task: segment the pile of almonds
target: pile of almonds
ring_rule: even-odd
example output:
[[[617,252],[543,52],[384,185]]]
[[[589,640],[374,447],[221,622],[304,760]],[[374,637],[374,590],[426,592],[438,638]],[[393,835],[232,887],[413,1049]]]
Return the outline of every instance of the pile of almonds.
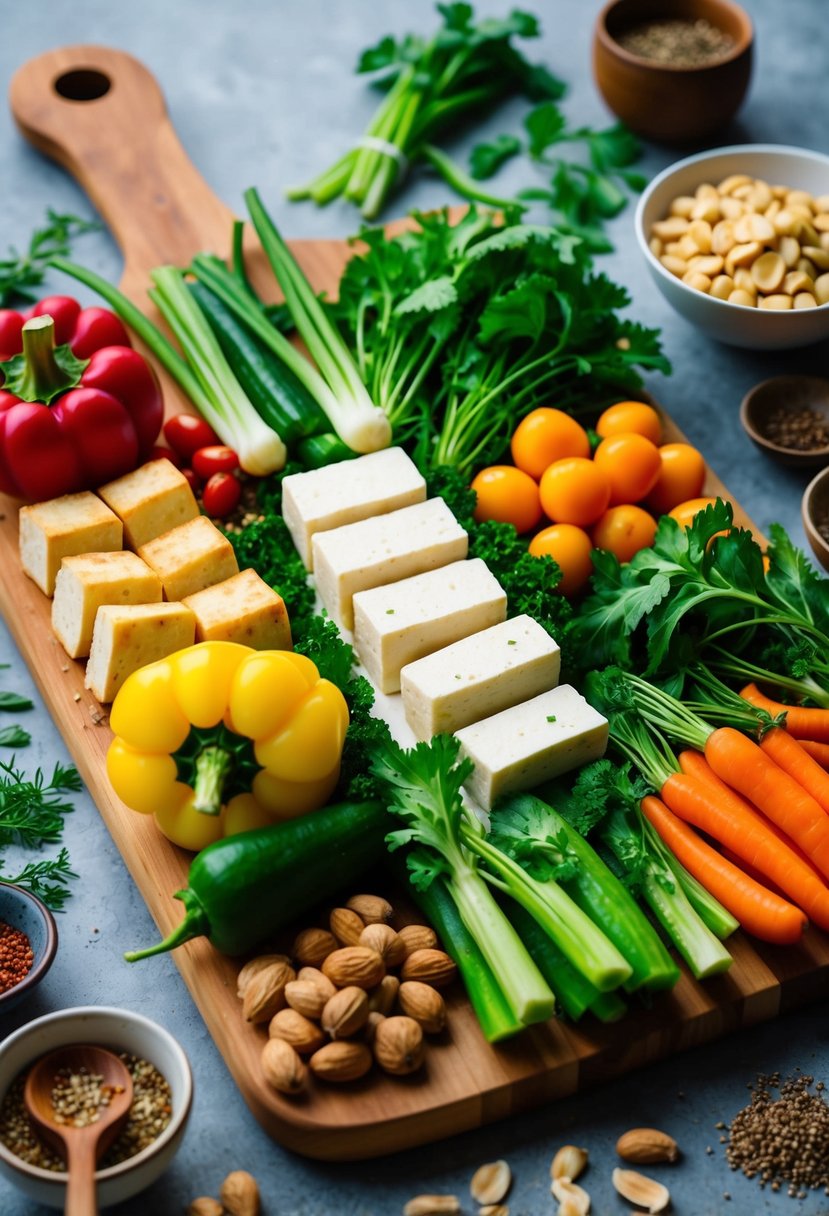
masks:
[[[556,1152],[550,1165],[551,1193],[558,1202],[557,1216],[588,1216],[591,1208],[590,1194],[576,1182],[588,1164],[588,1150],[572,1145],[565,1145]],[[616,1143],[617,1154],[628,1163],[639,1164],[676,1162],[680,1151],[672,1137],[656,1129],[634,1128],[622,1135]],[[497,1161],[480,1166],[470,1182],[471,1197],[480,1205],[477,1216],[509,1216],[509,1208],[504,1202],[513,1180],[507,1161]],[[641,1211],[657,1214],[665,1211],[670,1203],[670,1193],[663,1184],[633,1170],[616,1168],[611,1178],[617,1193]],[[440,1216],[461,1212],[460,1200],[455,1194],[433,1195],[424,1194],[411,1199],[403,1208],[403,1216]]]
[[[813,197],[809,192],[775,185],[737,173],[715,185],[703,182],[692,195],[676,197],[670,205],[669,215],[651,225],[649,247],[666,269],[690,286],[722,300],[746,306],[780,310],[810,308],[829,303],[829,194]]]
[[[202,1196],[193,1200],[187,1208],[187,1216],[260,1216],[260,1195],[258,1185],[251,1174],[243,1170],[237,1170],[229,1174],[221,1184],[219,1200],[209,1196]]]
[[[424,1059],[424,1034],[440,1034],[446,1023],[446,1007],[439,991],[454,979],[457,967],[447,953],[437,948],[437,937],[428,925],[408,924],[397,932],[390,925],[395,910],[383,897],[357,894],[330,913],[328,929],[313,927],[298,932],[290,956],[273,953],[256,957],[242,968],[236,984],[246,1022],[268,1025],[269,1038],[262,1051],[262,1068],[266,1083],[283,1094],[299,1094],[308,1084],[308,1069],[319,1080],[338,1083],[354,1081],[368,1073],[375,1061],[388,1075],[406,1075],[420,1068]]]

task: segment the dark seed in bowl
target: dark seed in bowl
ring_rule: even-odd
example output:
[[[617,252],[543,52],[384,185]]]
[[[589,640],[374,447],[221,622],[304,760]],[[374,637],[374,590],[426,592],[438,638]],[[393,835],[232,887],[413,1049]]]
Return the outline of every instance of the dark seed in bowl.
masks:
[[[734,48],[734,40],[730,35],[704,19],[658,18],[638,24],[619,34],[616,40],[622,48],[639,57],[680,67],[695,67],[721,59]]]

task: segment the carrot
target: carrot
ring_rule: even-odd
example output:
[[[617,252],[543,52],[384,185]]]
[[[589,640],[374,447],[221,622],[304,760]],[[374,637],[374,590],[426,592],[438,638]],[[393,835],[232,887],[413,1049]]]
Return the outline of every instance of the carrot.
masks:
[[[779,767],[756,743],[736,729],[727,726],[714,729],[705,742],[705,756],[715,773],[733,789],[750,799],[769,819],[783,830],[806,854],[822,875],[829,876],[829,818],[820,805],[797,781]]]
[[[714,789],[733,798],[739,798],[745,807],[758,816],[764,825],[808,866],[818,880],[823,882],[823,877],[811,860],[793,840],[772,821],[760,812],[750,799],[743,799],[715,773],[701,753],[686,748],[678,757],[682,771],[705,781]]]
[[[747,875],[698,836],[694,830],[674,815],[660,799],[649,795],[641,801],[642,811],[667,846],[690,873],[738,919],[745,930],[761,940],[781,944],[791,944],[799,940],[808,921],[801,910],[786,900],[776,895]]]
[[[820,742],[813,740],[799,739],[801,747],[825,770],[829,770],[829,743]]]
[[[781,713],[786,713],[786,729],[793,737],[829,743],[829,710],[821,708],[786,705],[766,697],[753,682],[742,688],[740,695],[756,707],[766,710],[774,717]]]
[[[678,817],[714,838],[772,882],[804,911],[811,921],[823,929],[829,929],[829,889],[806,863],[780,840],[757,812],[740,797],[728,790],[724,793],[716,790],[707,782],[685,772],[675,772],[665,781],[661,791],[661,798]]]
[[[829,814],[829,775],[802,745],[800,741],[784,730],[773,727],[762,738],[760,746],[764,753],[804,788],[819,804],[825,812]]]

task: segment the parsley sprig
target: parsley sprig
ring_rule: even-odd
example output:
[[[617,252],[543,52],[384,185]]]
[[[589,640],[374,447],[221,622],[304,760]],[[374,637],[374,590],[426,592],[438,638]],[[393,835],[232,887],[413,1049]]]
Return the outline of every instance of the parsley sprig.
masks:
[[[33,302],[37,297],[35,290],[43,283],[50,260],[57,256],[68,256],[71,252],[72,243],[77,236],[98,229],[100,224],[68,213],[61,214],[48,207],[45,224],[31,235],[27,249],[22,253],[10,246],[6,259],[0,259],[0,308],[19,302]]]

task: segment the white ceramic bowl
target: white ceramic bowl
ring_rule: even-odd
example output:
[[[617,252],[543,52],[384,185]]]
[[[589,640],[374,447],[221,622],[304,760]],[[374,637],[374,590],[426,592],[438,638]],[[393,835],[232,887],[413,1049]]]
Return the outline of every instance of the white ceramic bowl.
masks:
[[[692,156],[675,163],[653,179],[639,200],[635,220],[636,237],[654,282],[671,306],[691,323],[722,342],[751,349],[784,349],[804,346],[829,338],[829,304],[809,309],[774,311],[722,301],[684,283],[665,268],[651,251],[648,242],[652,223],[667,216],[671,202],[678,196],[693,195],[697,187],[704,182],[715,184],[733,174],[744,173],[774,185],[785,185],[792,189],[803,189],[817,196],[829,193],[829,156],[796,147],[757,144],[726,147]]]
[[[72,1043],[89,1043],[129,1052],[154,1064],[171,1086],[173,1114],[169,1124],[154,1143],[130,1159],[96,1174],[98,1202],[101,1208],[123,1202],[151,1185],[170,1164],[181,1143],[192,1104],[192,1078],[189,1063],[182,1048],[168,1031],[142,1015],[123,1009],[93,1006],[61,1010],[36,1019],[7,1037],[0,1045],[0,1097],[4,1096],[14,1079],[46,1052]],[[0,1174],[38,1203],[60,1210],[64,1208],[66,1174],[48,1171],[23,1162],[0,1143]]]

